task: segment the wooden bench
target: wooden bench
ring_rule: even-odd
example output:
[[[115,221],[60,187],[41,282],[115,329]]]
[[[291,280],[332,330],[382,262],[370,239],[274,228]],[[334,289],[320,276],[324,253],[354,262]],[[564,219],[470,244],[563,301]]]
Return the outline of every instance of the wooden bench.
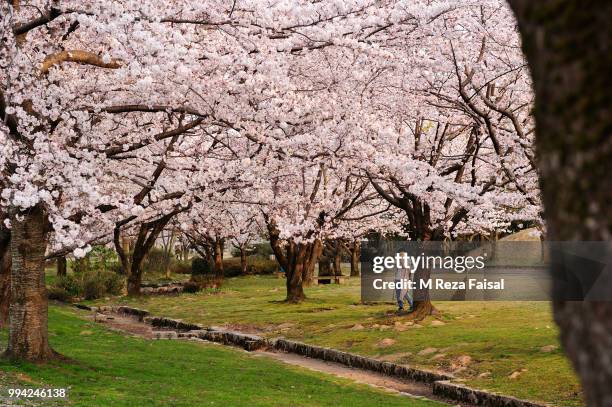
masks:
[[[344,284],[349,278],[349,276],[346,276],[342,275],[340,276],[317,276],[315,280],[317,284],[329,284],[333,283],[338,284]]]

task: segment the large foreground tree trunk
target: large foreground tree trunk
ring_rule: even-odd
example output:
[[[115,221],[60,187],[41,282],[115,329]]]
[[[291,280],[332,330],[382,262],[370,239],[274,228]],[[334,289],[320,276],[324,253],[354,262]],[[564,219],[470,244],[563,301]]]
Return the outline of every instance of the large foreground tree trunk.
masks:
[[[45,262],[45,256],[48,240],[48,216],[40,204],[24,212],[11,211],[11,254],[12,258],[11,279],[11,301],[9,311],[9,341],[5,356],[11,359],[33,361],[44,361],[52,358],[55,354],[50,347],[48,342],[47,309],[48,305],[44,274]]]
[[[10,300],[11,263],[10,244],[11,235],[9,230],[0,225],[0,329],[6,326],[8,322],[8,315]]]
[[[610,240],[612,233],[612,191],[609,180],[612,169],[612,98],[610,94],[612,87],[612,53],[610,49],[612,2],[606,1],[587,2],[575,0],[509,0],[517,17],[523,40],[523,46],[532,74],[536,96],[535,114],[538,161],[549,240]],[[612,302],[554,302],[555,320],[560,327],[562,343],[581,379],[587,404],[591,406],[612,406]]]

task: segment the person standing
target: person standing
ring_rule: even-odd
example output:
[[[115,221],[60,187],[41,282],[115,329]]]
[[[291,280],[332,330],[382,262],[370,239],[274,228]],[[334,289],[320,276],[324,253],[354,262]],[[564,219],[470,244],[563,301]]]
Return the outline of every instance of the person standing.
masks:
[[[411,273],[409,267],[401,267],[398,264],[395,271],[395,277],[394,279],[396,284],[395,295],[396,300],[398,305],[398,312],[404,311],[404,302],[407,301],[410,307],[408,311],[411,311],[413,307],[413,298],[410,292],[408,285],[408,281],[410,281]],[[396,287],[400,283],[404,284],[404,288]],[[404,257],[406,253],[404,252],[400,252],[400,257]]]

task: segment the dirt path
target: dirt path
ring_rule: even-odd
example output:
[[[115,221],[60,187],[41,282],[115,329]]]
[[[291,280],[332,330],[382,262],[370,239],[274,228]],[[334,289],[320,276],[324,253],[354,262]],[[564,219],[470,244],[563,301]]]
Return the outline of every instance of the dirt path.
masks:
[[[351,368],[340,364],[305,357],[289,353],[259,350],[249,353],[257,357],[265,357],[274,359],[290,365],[299,366],[311,370],[321,372],[348,379],[358,383],[365,384],[391,392],[414,398],[424,398],[450,405],[457,405],[457,404],[433,395],[431,387],[423,383],[402,380],[377,373],[364,370]],[[103,324],[112,330],[152,340],[156,336],[153,334],[161,329],[154,329],[149,325],[139,321],[132,317],[121,314],[111,313],[113,314],[96,314],[89,318]]]
[[[154,338],[152,326],[139,321],[132,317],[126,315],[114,313],[107,313],[103,314],[97,313],[90,318],[96,322],[102,323],[111,329],[123,333],[128,333],[134,336],[142,337],[148,339],[152,339]]]
[[[445,403],[445,401],[433,395],[430,387],[425,384],[405,381],[376,373],[348,367],[340,364],[323,361],[317,359],[307,358],[299,355],[287,353],[263,351],[256,351],[255,354],[275,359],[291,365],[299,366],[307,369],[334,375],[335,376],[349,379],[359,383],[366,384],[392,392],[399,393],[406,396],[417,398],[425,398],[434,400]]]

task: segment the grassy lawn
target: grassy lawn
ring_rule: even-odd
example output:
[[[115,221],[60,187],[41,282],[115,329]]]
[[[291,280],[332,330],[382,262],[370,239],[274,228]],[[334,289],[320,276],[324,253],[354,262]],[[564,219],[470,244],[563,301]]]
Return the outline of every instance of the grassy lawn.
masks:
[[[50,310],[50,341],[55,350],[72,359],[73,363],[53,362],[45,365],[13,364],[0,360],[0,406],[7,395],[6,387],[69,387],[69,401],[72,406],[269,406],[396,406],[401,405],[422,407],[439,405],[432,402],[414,399],[384,392],[365,385],[357,385],[346,380],[290,366],[265,358],[252,356],[245,352],[221,346],[180,341],[149,341],[119,334],[82,319],[85,313],[68,307],[52,306]],[[0,331],[0,346],[5,347],[6,331]]]
[[[472,386],[532,400],[567,406],[582,405],[579,384],[561,350],[541,351],[543,347],[558,345],[558,332],[553,322],[549,302],[445,302],[437,303],[443,325],[431,326],[431,320],[425,320],[417,326],[395,326],[402,318],[387,314],[394,308],[393,304],[359,305],[359,283],[356,279],[345,285],[327,285],[307,289],[308,300],[303,304],[291,305],[280,302],[284,299],[284,280],[265,276],[229,278],[220,292],[149,297],[140,299],[112,299],[113,303],[123,303],[147,309],[157,315],[163,315],[209,325],[225,326],[261,334],[268,337],[281,336],[408,364],[454,372],[455,376]],[[382,347],[380,343],[385,338],[394,340],[393,345]],[[466,359],[470,361],[464,368],[459,365]]]

